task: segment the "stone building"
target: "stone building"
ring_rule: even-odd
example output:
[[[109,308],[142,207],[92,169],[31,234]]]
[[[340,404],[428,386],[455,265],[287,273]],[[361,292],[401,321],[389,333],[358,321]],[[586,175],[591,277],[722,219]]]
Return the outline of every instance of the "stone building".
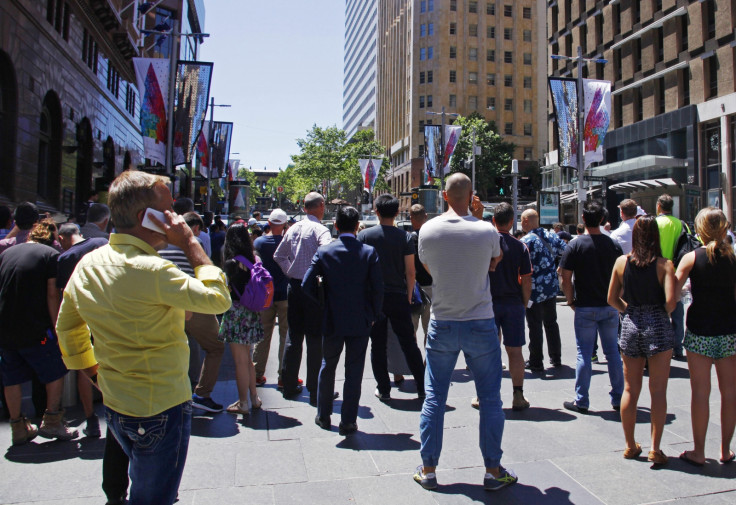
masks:
[[[605,186],[594,181],[592,189],[595,195],[604,194],[611,216],[618,218],[617,204],[625,197],[633,197],[649,212],[654,212],[657,196],[666,191],[676,199],[675,214],[691,222],[699,209],[706,205],[721,206],[733,221],[736,156],[733,141],[736,130],[736,87],[734,75],[736,4],[729,0],[621,0],[605,1],[583,0],[548,1],[548,20],[549,50],[551,54],[576,55],[578,45],[586,57],[607,59],[607,64],[590,64],[583,66],[583,76],[612,81],[612,106],[611,123],[604,144],[604,162],[591,170],[593,177],[605,177]],[[543,171],[543,187],[559,191],[571,204],[562,206],[568,222],[575,222],[573,171],[556,166],[554,151]],[[549,75],[577,77],[576,63],[549,59],[548,66]],[[550,124],[550,150],[558,147],[555,128]]]
[[[144,15],[138,13],[138,0],[5,0],[0,3],[0,201],[11,204],[26,200],[37,203],[42,210],[72,214],[79,203],[86,200],[91,190],[104,190],[115,175],[130,167],[144,166],[139,120],[140,99],[136,88],[132,57],[167,57],[172,47],[171,36],[157,46],[155,34],[147,36],[140,32],[168,19],[184,20],[184,31],[201,32],[199,21],[204,15],[203,0],[166,0]],[[173,48],[190,57],[196,54],[197,39]]]

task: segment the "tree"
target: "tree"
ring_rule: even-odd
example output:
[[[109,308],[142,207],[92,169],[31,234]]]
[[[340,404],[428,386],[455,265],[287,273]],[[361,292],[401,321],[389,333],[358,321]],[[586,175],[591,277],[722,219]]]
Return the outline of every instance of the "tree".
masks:
[[[472,130],[475,126],[476,143],[481,149],[481,154],[476,156],[476,190],[481,200],[488,200],[489,195],[494,195],[498,193],[498,189],[495,178],[510,173],[511,163],[516,145],[512,143],[504,141],[497,132],[494,121],[486,121],[478,112],[474,112],[467,117],[459,116],[453,124],[463,126],[462,135],[455,149],[451,163],[451,172],[461,172],[471,177],[472,167],[465,168],[465,160],[472,160]]]

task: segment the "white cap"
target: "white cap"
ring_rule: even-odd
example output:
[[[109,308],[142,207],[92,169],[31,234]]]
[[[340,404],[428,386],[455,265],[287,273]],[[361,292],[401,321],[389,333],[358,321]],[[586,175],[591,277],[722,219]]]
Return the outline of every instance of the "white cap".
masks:
[[[257,220],[254,218],[250,218],[248,221],[248,226],[251,226],[257,224]]]
[[[288,216],[284,210],[278,208],[273,210],[269,216],[268,221],[276,225],[280,225],[285,224],[288,220]]]

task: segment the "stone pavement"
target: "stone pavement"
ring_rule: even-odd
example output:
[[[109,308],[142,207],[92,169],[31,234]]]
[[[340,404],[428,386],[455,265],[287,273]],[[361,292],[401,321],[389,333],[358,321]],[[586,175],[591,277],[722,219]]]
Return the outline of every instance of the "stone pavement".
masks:
[[[493,494],[482,490],[483,467],[478,442],[478,414],[469,404],[475,394],[473,380],[460,358],[454,374],[445,421],[444,447],[437,475],[441,487],[435,492],[425,491],[410,478],[419,463],[419,401],[415,399],[413,381],[407,380],[401,391],[393,389],[391,404],[381,404],[373,395],[375,385],[368,360],[364,377],[358,434],[346,439],[337,434],[338,414],[333,415],[333,432],[324,431],[314,424],[316,409],[309,406],[307,393],[297,401],[285,401],[274,386],[276,357],[273,351],[267,371],[269,383],[260,390],[264,408],[245,419],[228,414],[207,415],[195,410],[189,454],[180,491],[180,504],[424,504],[492,503],[497,504],[632,504],[658,503],[699,504],[736,503],[736,464],[725,466],[718,463],[720,401],[714,372],[707,449],[708,463],[700,470],[677,460],[678,453],[692,446],[689,410],[690,391],[686,363],[673,362],[668,392],[669,407],[662,448],[671,458],[669,466],[654,470],[644,457],[649,449],[648,391],[642,391],[637,436],[645,451],[638,461],[623,460],[624,441],[618,413],[611,409],[608,400],[609,384],[605,364],[594,365],[590,415],[579,415],[562,409],[562,403],[573,395],[575,348],[571,309],[557,305],[563,338],[563,367],[540,374],[526,373],[525,392],[533,407],[521,413],[510,411],[512,391],[508,373],[504,374],[502,397],[506,406],[503,464],[518,473],[520,483]],[[0,503],[100,505],[105,501],[100,487],[103,440],[81,439],[71,442],[37,440],[25,446],[8,449],[0,463]],[[213,398],[227,405],[235,399],[234,370],[228,353]],[[11,437],[7,421],[0,424],[0,443],[9,445]],[[79,409],[69,409],[73,425],[81,422]],[[338,389],[342,377],[338,368]]]

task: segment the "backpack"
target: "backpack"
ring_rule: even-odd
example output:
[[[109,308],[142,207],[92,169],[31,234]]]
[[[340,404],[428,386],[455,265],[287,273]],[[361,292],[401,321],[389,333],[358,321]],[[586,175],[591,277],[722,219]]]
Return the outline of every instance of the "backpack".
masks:
[[[698,238],[693,234],[689,233],[689,230],[684,221],[681,221],[682,226],[682,230],[675,246],[674,254],[673,256],[675,269],[677,268],[685,254],[693,251],[701,246],[702,244]]]
[[[250,279],[241,294],[233,284],[232,288],[233,292],[237,295],[238,299],[235,304],[246,308],[255,312],[259,312],[271,306],[273,301],[274,293],[274,287],[273,280],[271,275],[261,262],[257,261],[254,265],[243,256],[239,255],[233,258],[249,269],[250,273]]]

